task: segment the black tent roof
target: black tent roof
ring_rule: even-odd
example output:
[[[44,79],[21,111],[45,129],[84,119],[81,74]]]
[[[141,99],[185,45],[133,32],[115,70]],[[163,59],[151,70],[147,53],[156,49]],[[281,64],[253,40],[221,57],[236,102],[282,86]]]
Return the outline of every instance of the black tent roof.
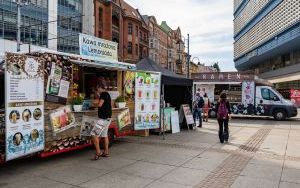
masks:
[[[160,66],[160,65],[156,63],[151,59],[147,57],[147,58],[142,59],[140,62],[138,62],[136,66],[137,70],[147,71],[160,72],[161,72],[162,76],[162,84],[167,85],[189,86],[190,86],[194,85],[192,79],[188,79],[183,76],[177,74]]]

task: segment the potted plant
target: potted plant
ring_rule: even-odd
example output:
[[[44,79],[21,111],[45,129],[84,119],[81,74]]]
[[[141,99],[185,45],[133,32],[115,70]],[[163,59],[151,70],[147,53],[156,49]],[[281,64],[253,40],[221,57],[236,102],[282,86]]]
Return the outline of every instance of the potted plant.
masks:
[[[79,95],[74,97],[73,96],[71,103],[73,106],[73,108],[75,112],[79,112],[82,111],[83,103],[83,97]]]
[[[116,107],[119,108],[125,108],[126,106],[126,100],[125,96],[124,96],[120,95],[122,96],[117,97],[115,101]]]

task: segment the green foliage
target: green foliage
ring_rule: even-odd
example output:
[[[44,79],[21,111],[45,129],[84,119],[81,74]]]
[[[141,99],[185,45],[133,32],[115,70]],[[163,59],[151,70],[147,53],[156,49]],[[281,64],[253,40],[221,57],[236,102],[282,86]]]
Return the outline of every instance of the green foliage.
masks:
[[[118,96],[115,101],[117,103],[121,103],[126,102],[126,100],[125,96],[121,95],[122,96]]]
[[[71,104],[74,105],[82,105],[83,103],[83,97],[79,96],[75,96],[77,97],[73,97],[71,101]]]
[[[215,63],[211,66],[217,70],[217,72],[220,72],[221,71],[219,65],[219,63],[217,62]]]

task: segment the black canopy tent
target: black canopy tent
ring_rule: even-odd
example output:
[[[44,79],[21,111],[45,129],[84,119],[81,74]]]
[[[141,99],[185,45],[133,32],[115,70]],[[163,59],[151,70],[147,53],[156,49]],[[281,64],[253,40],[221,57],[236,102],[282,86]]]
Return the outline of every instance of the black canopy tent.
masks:
[[[193,80],[191,79],[186,78],[162,67],[158,64],[149,58],[145,58],[138,62],[136,66],[137,70],[146,71],[161,72],[162,76],[162,94],[164,98],[163,100],[167,103],[169,103],[178,110],[179,110],[181,104],[191,104],[192,98],[191,93],[192,95],[192,90]]]
[[[146,71],[161,72],[162,76],[162,84],[164,85],[183,86],[192,86],[193,84],[193,83],[192,79],[188,79],[183,76],[176,74],[173,72],[162,67],[158,64],[149,58],[145,58],[138,62],[136,66],[138,71],[139,70]]]

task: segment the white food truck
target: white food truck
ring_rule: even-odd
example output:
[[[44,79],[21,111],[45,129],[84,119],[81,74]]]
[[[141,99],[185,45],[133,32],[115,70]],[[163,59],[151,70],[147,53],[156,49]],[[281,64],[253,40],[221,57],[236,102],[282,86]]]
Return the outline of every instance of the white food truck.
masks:
[[[219,95],[223,92],[227,93],[227,98],[231,105],[232,114],[241,115],[264,116],[274,117],[275,120],[286,120],[284,119],[297,116],[297,109],[291,101],[287,100],[278,92],[274,89],[270,83],[264,80],[260,79],[256,76],[252,74],[245,74],[237,72],[215,72],[211,73],[202,73],[192,74],[193,84],[193,97],[198,93],[202,96],[206,93],[210,99],[211,107],[209,114],[212,117],[216,117],[216,111],[215,107],[217,102],[219,99]]]

